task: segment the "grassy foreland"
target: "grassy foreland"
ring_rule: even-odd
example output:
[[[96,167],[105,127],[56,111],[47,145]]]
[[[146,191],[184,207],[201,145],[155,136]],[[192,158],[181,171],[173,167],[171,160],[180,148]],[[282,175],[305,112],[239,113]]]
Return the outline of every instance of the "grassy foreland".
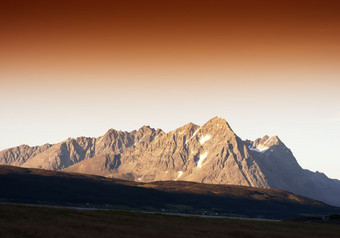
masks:
[[[187,217],[177,216],[114,211],[82,211],[73,209],[25,206],[21,205],[0,205],[0,237],[34,237],[49,238],[60,237],[64,238],[95,237],[199,237],[290,237],[339,237],[340,231],[340,225],[332,224],[323,224],[304,222],[290,222],[284,221],[280,222],[254,221],[193,217]]]

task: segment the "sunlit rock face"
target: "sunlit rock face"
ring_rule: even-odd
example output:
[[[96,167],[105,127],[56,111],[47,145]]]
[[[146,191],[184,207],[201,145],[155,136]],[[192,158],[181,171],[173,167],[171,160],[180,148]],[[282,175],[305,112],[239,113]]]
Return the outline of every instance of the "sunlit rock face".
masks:
[[[132,132],[118,131],[111,129],[104,135],[98,138],[81,137],[77,138],[70,138],[58,144],[30,147],[25,145],[5,150],[0,152],[0,164],[55,170],[61,170],[120,178],[142,182],[165,180],[181,180],[215,184],[230,184],[266,188],[276,188],[286,190],[331,204],[340,206],[340,181],[327,178],[324,174],[312,172],[301,168],[292,153],[277,136],[265,136],[254,141],[240,139],[231,128],[227,121],[221,118],[216,117],[201,126],[190,123],[168,133],[145,126]]]

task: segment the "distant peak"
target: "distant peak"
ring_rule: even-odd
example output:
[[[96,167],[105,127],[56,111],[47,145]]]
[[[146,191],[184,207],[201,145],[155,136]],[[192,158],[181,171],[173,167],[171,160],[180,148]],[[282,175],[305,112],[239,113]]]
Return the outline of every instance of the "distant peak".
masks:
[[[106,135],[114,133],[116,133],[118,132],[114,129],[110,129],[104,134]]]
[[[191,122],[187,124],[172,131],[170,132],[172,133],[176,133],[183,134],[183,135],[188,133],[191,134],[199,128],[200,126],[195,124]]]
[[[225,119],[215,116],[217,117],[215,117],[211,119],[206,123],[205,122],[204,127],[213,126],[218,127],[220,129],[229,129],[227,130],[233,131],[227,121]]]
[[[285,146],[278,136],[270,136],[266,135],[261,138],[256,139],[253,143],[252,141],[252,147],[250,147],[251,150],[255,150],[259,152],[264,152],[266,151],[273,146]]]
[[[189,122],[189,123],[184,126],[197,126],[197,125],[191,122]]]
[[[138,131],[144,131],[142,132],[149,131],[154,131],[154,129],[147,125],[145,125],[141,127]]]
[[[190,129],[199,127],[199,126],[191,122],[187,124],[180,128],[181,129],[189,129],[190,131]]]
[[[220,117],[216,116],[212,118],[208,121],[215,122],[222,122],[226,123],[227,121],[224,119]]]
[[[163,133],[163,130],[159,128],[157,128],[156,131],[157,134],[162,133]]]
[[[76,139],[72,137],[68,137],[65,141],[64,139],[64,142],[68,142],[73,141]]]
[[[278,136],[270,136],[266,135],[259,140],[259,144],[261,144],[267,146],[277,145],[282,143]]]

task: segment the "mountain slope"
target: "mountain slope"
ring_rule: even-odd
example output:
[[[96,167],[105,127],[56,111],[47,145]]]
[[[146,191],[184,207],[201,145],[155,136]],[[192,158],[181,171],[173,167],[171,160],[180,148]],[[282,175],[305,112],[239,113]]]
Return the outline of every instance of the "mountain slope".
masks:
[[[52,145],[48,144],[44,144],[46,145],[40,146],[31,147],[27,145],[23,145],[8,149],[1,151],[0,152],[0,164],[19,166],[25,163],[28,159],[32,158],[45,151],[49,149]]]
[[[83,173],[126,179],[133,181],[146,182],[170,180],[175,181],[179,180],[213,184],[231,184],[262,188],[269,188],[282,189],[335,205],[340,206],[340,181],[327,178],[324,174],[311,172],[300,167],[293,154],[277,136],[265,136],[254,141],[240,139],[223,118],[214,117],[202,126],[191,123],[172,131],[165,133],[159,129],[155,130],[147,126],[142,127],[138,131],[124,132],[111,129],[104,136],[97,138],[83,138],[69,139],[58,144],[39,147],[19,147],[0,152],[0,163],[25,167]]]
[[[251,151],[252,155],[258,163],[262,171],[268,182],[269,187],[286,190],[331,204],[340,206],[340,180],[330,179],[324,174],[317,172],[315,173],[301,168],[291,151],[282,143],[278,137],[271,137],[265,136],[257,140],[252,144]]]
[[[41,153],[26,160],[26,162],[20,165],[23,167],[40,168],[54,170],[61,170],[86,159],[108,154],[119,154],[136,144],[146,144],[159,134],[164,132],[160,130],[155,130],[145,126],[136,131],[128,132],[117,131],[112,129],[107,132],[104,136],[97,138],[80,137],[76,139],[72,138],[55,145]]]
[[[86,175],[36,169],[31,169],[8,166],[0,166],[0,202],[12,202],[42,204],[46,205],[98,207],[161,212],[174,212],[198,214],[231,215],[254,217],[275,218],[281,219],[297,217],[302,214],[319,215],[327,215],[339,212],[339,208],[332,207],[326,204],[281,190],[264,189],[241,186],[219,185],[213,185],[180,181],[170,181],[143,183]]]
[[[233,184],[260,187],[268,187],[268,183],[254,159],[249,156],[249,152],[243,142],[232,130],[225,120],[218,118],[214,118],[201,127],[191,123],[168,133],[160,136],[150,143],[147,149],[138,144],[133,150],[129,150],[121,154],[120,159],[121,166],[114,169],[108,168],[105,174],[97,173],[94,174],[105,175],[110,174],[114,177],[118,177],[138,181],[181,180],[219,184]],[[90,167],[93,162],[101,159],[99,157],[94,159],[90,159],[74,165],[64,170],[72,172],[85,172],[80,168]]]

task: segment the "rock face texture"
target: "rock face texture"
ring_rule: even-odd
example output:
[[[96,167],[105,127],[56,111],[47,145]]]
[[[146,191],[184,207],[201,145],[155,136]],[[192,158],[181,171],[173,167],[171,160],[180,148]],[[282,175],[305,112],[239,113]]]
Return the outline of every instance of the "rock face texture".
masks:
[[[19,164],[20,166],[25,167],[38,168],[52,170],[62,170],[89,158],[94,158],[98,156],[102,158],[113,155],[119,155],[125,151],[130,147],[133,147],[136,143],[141,144],[148,143],[154,139],[158,135],[163,132],[160,130],[155,130],[145,126],[136,131],[126,132],[118,131],[111,129],[103,136],[98,138],[92,138],[80,137],[75,139],[71,138],[58,144],[53,145],[49,150],[46,150],[30,158],[23,163]],[[112,168],[109,165],[108,168]]]
[[[19,166],[26,162],[28,159],[32,158],[41,153],[49,149],[53,145],[47,144],[46,144],[42,146],[29,147],[28,145],[23,145],[8,149],[1,151],[0,152],[0,164],[4,164],[16,166]]]
[[[111,129],[104,136],[97,138],[83,138],[69,139],[58,144],[36,147],[20,146],[0,152],[0,164],[14,165],[24,167],[38,168],[92,174],[144,182],[167,180],[180,180],[214,184],[229,184],[249,186],[253,187],[281,189],[322,201],[334,205],[340,206],[340,181],[327,178],[324,174],[312,172],[301,168],[292,153],[277,136],[265,136],[254,141],[240,139],[224,119],[216,117],[201,126],[191,123],[168,133],[145,126],[136,131],[124,132]]]

